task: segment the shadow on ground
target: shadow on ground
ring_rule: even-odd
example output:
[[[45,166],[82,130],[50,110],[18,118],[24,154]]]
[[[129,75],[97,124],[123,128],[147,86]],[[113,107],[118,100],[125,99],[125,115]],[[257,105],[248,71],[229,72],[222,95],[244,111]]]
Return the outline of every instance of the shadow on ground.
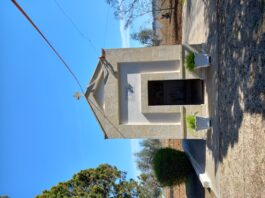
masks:
[[[200,166],[202,173],[206,172],[205,171],[205,163],[206,157],[205,153],[206,147],[206,141],[204,140],[197,140],[187,139],[182,141],[182,144],[185,144],[189,151],[192,155],[193,157]]]
[[[205,191],[195,172],[194,170],[190,175],[188,179],[185,183],[186,187],[186,194],[187,198],[204,198],[205,196]]]
[[[207,147],[212,150],[216,165],[224,160],[228,152],[229,148],[233,149],[234,145],[238,143],[240,131],[245,112],[252,115],[261,114],[263,121],[265,118],[265,0],[249,1],[232,0],[228,1],[218,1],[217,6],[215,1],[208,1],[204,0],[206,6],[205,19],[209,25],[209,35],[207,41],[207,49],[214,58],[213,65],[218,65],[218,69],[214,75],[214,82],[218,88],[218,95],[212,98],[218,105],[212,109],[209,108],[213,117],[213,121],[218,127],[216,133],[208,133],[207,143]],[[217,8],[217,12],[213,12],[213,8]],[[218,58],[213,54],[218,54]]]
[[[199,168],[199,167],[201,168],[196,170],[203,174],[205,171],[205,163],[206,159],[205,153],[206,145],[205,140],[196,140],[186,139],[182,141],[182,144],[186,151],[192,153],[192,156],[196,162],[197,163],[200,165],[196,167]],[[200,198],[201,197],[205,197],[205,192],[203,187],[197,175],[194,170],[193,171],[186,182],[186,194],[188,198],[192,198],[196,197]],[[194,168],[194,163],[193,166]]]

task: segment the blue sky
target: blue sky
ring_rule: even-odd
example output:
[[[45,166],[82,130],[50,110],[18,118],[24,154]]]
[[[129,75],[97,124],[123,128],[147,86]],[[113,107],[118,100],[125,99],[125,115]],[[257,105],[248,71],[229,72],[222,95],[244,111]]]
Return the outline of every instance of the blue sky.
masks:
[[[138,173],[133,162],[133,153],[138,149],[138,141],[122,140],[104,140],[103,134],[93,114],[85,100],[78,101],[73,98],[73,94],[80,89],[51,49],[10,1],[0,1],[0,21],[1,25],[0,38],[0,83],[1,89],[0,110],[0,195],[8,195],[12,197],[33,197],[61,181],[65,181],[69,179],[80,170],[97,166],[102,163],[108,163],[116,166],[120,169],[128,172],[128,177],[135,177]],[[112,17],[112,10],[108,8],[104,0],[98,1],[92,1],[82,0],[78,1],[62,0],[56,0],[59,4],[76,25],[76,28],[59,8],[55,0],[37,1],[18,0],[18,2],[69,64],[77,75],[84,89],[92,75],[99,57],[101,48],[113,48],[126,47],[130,45],[129,39],[130,29],[126,30],[120,27],[120,22]],[[136,42],[131,42],[131,46],[138,46]]]

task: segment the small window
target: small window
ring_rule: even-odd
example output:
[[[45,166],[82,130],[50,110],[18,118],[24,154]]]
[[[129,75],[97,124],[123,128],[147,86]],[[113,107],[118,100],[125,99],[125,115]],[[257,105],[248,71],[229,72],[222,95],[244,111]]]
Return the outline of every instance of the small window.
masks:
[[[204,102],[203,80],[197,79],[191,79],[187,80],[170,80],[152,81],[148,81],[148,105],[150,106],[167,105],[192,105],[203,104]]]

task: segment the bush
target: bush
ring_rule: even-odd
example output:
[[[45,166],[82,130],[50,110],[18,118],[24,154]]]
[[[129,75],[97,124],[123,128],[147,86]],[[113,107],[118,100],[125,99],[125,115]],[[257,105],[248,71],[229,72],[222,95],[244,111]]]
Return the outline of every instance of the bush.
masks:
[[[194,131],[195,127],[195,116],[193,115],[189,115],[187,116],[186,117],[186,121],[188,128],[193,129]]]
[[[162,186],[170,186],[184,182],[192,171],[192,167],[189,161],[189,160],[184,152],[169,148],[163,148],[158,150],[155,154],[153,161],[153,166],[155,174],[157,178],[157,179]]]
[[[186,67],[189,71],[193,71],[195,67],[195,59],[194,61],[195,57],[195,54],[191,52],[186,56]]]

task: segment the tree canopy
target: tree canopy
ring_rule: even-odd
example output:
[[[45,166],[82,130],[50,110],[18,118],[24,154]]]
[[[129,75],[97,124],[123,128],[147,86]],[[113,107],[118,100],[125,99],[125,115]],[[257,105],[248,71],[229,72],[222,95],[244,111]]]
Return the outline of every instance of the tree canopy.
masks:
[[[125,28],[132,24],[135,19],[144,15],[149,14],[155,15],[155,13],[158,13],[162,11],[168,11],[174,9],[170,7],[166,8],[162,8],[158,5],[156,0],[106,0],[107,4],[109,4],[114,10],[114,16],[119,19],[123,19],[125,22]]]
[[[161,148],[161,144],[159,140],[155,139],[147,139],[140,142],[140,146],[142,147],[142,150],[135,154],[137,158],[137,165],[140,171],[144,173],[147,173],[153,170],[153,166],[152,161],[153,163],[153,158],[157,150]]]
[[[159,140],[154,140],[148,139],[141,142],[142,150],[138,153],[136,153],[137,159],[137,163],[138,167],[142,172],[137,181],[132,179],[126,180],[126,172],[120,171],[114,166],[106,164],[101,164],[96,168],[92,168],[83,170],[76,174],[69,180],[65,182],[61,182],[54,186],[49,190],[44,190],[41,194],[36,196],[36,198],[57,198],[72,197],[77,198],[81,197],[98,198],[104,197],[131,198],[156,198],[161,197],[161,188],[154,175],[152,168],[152,163],[154,154],[161,146]]]
[[[131,38],[138,41],[142,44],[149,46],[156,46],[160,44],[160,41],[154,30],[148,28],[144,28],[146,29],[143,29],[138,32],[131,34]]]
[[[72,197],[88,197],[92,198],[105,197],[132,198],[140,196],[139,192],[141,191],[140,187],[137,182],[132,179],[126,181],[126,173],[119,170],[114,166],[111,166],[107,164],[103,164],[95,168],[86,169],[81,171],[73,176],[73,178],[65,182],[61,182],[54,186],[50,190],[46,190],[40,195],[36,196],[36,198],[49,198]]]
[[[125,20],[125,28],[127,28],[132,22],[135,18],[139,17],[152,12],[152,0],[106,0],[107,4],[109,4],[114,10],[114,16],[117,18],[121,19],[121,18]]]
[[[140,191],[144,198],[156,198],[161,197],[162,191],[161,187],[157,180],[153,171],[153,158],[157,150],[161,148],[161,144],[159,140],[155,139],[147,139],[140,142],[142,149],[142,150],[135,154],[137,158],[137,163],[138,169],[142,172],[138,178],[139,180],[139,186],[141,186]]]

